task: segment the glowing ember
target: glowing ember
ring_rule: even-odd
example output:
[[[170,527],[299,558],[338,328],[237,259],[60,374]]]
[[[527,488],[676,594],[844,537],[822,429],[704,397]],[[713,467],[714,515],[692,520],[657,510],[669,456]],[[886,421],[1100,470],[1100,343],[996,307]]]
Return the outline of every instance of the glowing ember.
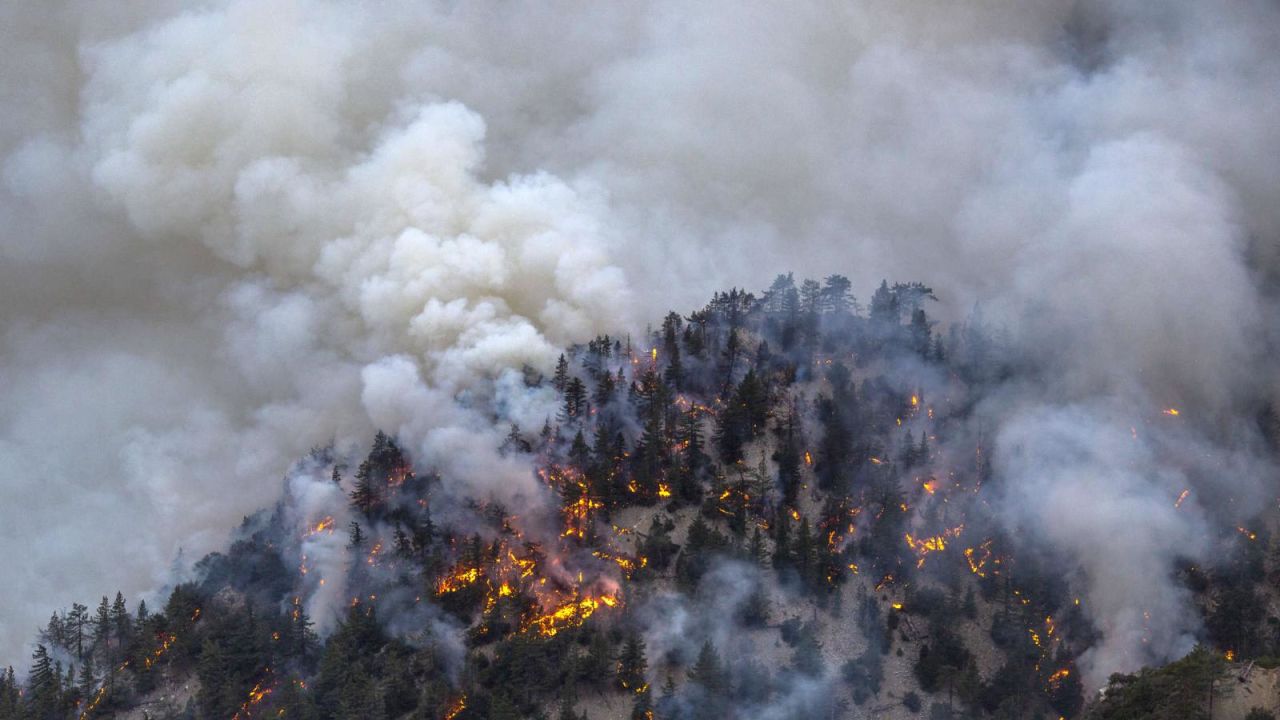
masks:
[[[947,538],[957,538],[963,530],[964,525],[960,525],[955,528],[945,530],[943,533],[931,537],[917,538],[909,533],[905,533],[905,539],[908,546],[912,548],[918,557],[917,568],[923,567],[927,554],[944,551],[947,546]]]
[[[985,568],[989,559],[991,558],[991,540],[988,540],[977,547],[981,554],[975,553],[975,548],[971,547],[965,549],[964,554],[969,566],[971,572],[981,578],[986,578],[986,573]]]
[[[443,595],[448,594],[469,586],[475,583],[480,577],[480,569],[471,567],[455,569],[451,574],[441,578],[437,583],[437,595]]]
[[[1234,661],[1235,655],[1234,650],[1227,650],[1224,655],[1224,659],[1229,662]]]
[[[1174,504],[1175,509],[1180,508],[1181,504],[1183,503],[1190,493],[1189,489],[1184,489],[1180,494]]]
[[[258,705],[268,696],[272,693],[273,688],[269,687],[264,687],[262,682],[258,682],[250,691],[247,699],[241,706],[239,711],[233,716],[232,720],[238,720],[252,717],[252,709]]]
[[[602,606],[615,607],[618,603],[617,598],[607,595],[603,595],[597,598],[587,596],[564,604],[542,615],[532,619],[522,625],[522,630],[534,629],[544,637],[553,637],[562,630],[580,626]]]
[[[453,720],[466,709],[466,696],[462,695],[451,703],[446,709],[443,716],[444,720]]]

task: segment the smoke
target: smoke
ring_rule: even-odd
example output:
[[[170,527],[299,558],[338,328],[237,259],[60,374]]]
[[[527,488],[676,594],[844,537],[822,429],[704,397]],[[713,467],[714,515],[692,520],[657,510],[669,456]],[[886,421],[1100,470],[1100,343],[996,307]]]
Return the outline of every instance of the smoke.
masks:
[[[1210,10],[1194,3],[1027,2],[1015,7],[902,2],[601,6],[386,3],[371,8],[304,0],[250,2],[12,5],[0,9],[0,255],[0,540],[15,551],[0,559],[0,653],[13,658],[52,606],[122,588],[130,596],[157,586],[179,546],[197,554],[217,546],[236,517],[273,501],[288,463],[316,444],[365,440],[376,426],[397,434],[421,463],[441,469],[450,493],[537,502],[529,469],[493,453],[509,421],[535,425],[551,408],[520,382],[522,366],[548,371],[561,344],[699,303],[723,284],[763,287],[776,271],[846,272],[865,296],[881,277],[924,280],[959,314],[976,303],[1010,329],[1018,357],[1042,367],[1043,386],[1011,388],[988,412],[1001,429],[996,469],[1016,487],[1082,493],[1108,477],[1096,514],[1058,527],[1041,516],[1044,494],[1010,492],[1010,522],[1043,519],[1044,537],[1088,566],[1097,560],[1096,537],[1120,532],[1141,541],[1106,547],[1117,568],[1153,567],[1197,544],[1199,515],[1169,515],[1157,441],[1124,449],[1125,465],[1095,446],[1169,404],[1186,408],[1188,437],[1245,468],[1249,439],[1224,435],[1229,419],[1269,390],[1266,336],[1280,219],[1272,196],[1280,180],[1278,9],[1260,0]],[[1096,673],[1131,669],[1134,594],[1154,595],[1167,653],[1196,628],[1167,577],[1090,568],[1088,593],[1108,634]],[[1238,497],[1259,491],[1250,472],[1231,481]]]

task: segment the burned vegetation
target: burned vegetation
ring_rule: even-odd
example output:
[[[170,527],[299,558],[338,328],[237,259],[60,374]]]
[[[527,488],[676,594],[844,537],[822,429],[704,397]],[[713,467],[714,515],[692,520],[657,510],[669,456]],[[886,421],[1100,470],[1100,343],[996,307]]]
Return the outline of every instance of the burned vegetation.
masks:
[[[0,676],[0,720],[103,717],[248,718],[595,718],[1080,717],[1146,717],[1166,706],[1139,693],[1165,676],[1116,676],[1109,699],[1086,698],[1078,663],[1100,633],[1073,589],[1072,564],[995,516],[1002,481],[991,469],[992,440],[975,409],[984,397],[1023,371],[978,316],[943,330],[929,317],[935,294],[921,283],[881,285],[863,308],[842,276],[798,283],[786,274],[759,296],[733,288],[687,316],[672,312],[644,336],[601,336],[567,350],[549,376],[527,369],[524,389],[557,405],[540,427],[512,427],[494,457],[528,467],[540,491],[517,506],[461,491],[383,432],[354,468],[334,449],[319,449],[290,472],[280,504],[245,520],[228,549],[199,560],[162,608],[129,610],[123,597],[57,612],[43,631],[25,682],[11,670]],[[1198,708],[1207,671],[1277,653],[1280,636],[1267,625],[1265,532],[1241,529],[1218,569],[1170,568],[1202,603],[1211,650],[1199,650],[1183,707]]]

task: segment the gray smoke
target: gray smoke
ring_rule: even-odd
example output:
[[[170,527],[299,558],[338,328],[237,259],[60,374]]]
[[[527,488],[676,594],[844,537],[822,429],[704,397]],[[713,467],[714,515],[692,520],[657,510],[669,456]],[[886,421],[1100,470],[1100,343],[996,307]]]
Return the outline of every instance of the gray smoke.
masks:
[[[13,658],[51,607],[121,588],[130,596],[158,586],[179,546],[194,555],[217,546],[237,517],[275,499],[288,464],[315,444],[366,440],[375,426],[397,433],[420,461],[441,469],[455,493],[536,499],[529,470],[492,452],[509,420],[536,426],[549,408],[519,382],[522,365],[546,371],[563,343],[698,303],[723,284],[762,288],[776,271],[847,272],[865,297],[881,277],[927,281],[959,315],[981,300],[988,317],[1009,327],[1017,354],[1046,368],[1046,382],[990,404],[1002,448],[997,467],[1019,489],[1045,483],[1092,498],[1098,509],[1061,526],[1037,493],[1010,492],[1007,513],[1080,561],[1106,640],[1091,677],[1140,662],[1125,620],[1142,601],[1170,611],[1153,616],[1165,655],[1196,631],[1176,588],[1160,573],[1108,572],[1081,533],[1133,537],[1106,550],[1116,567],[1152,568],[1196,546],[1210,512],[1171,513],[1162,429],[1149,432],[1119,460],[1098,445],[1169,406],[1185,408],[1180,434],[1248,471],[1249,442],[1221,422],[1271,391],[1266,351],[1273,304],[1263,291],[1276,277],[1280,132],[1280,11],[1271,3],[1034,2],[1005,5],[898,2],[577,4],[267,2],[14,3],[0,7],[0,383],[0,539],[8,551],[0,561],[0,653]],[[1239,498],[1259,491],[1254,471],[1228,481]]]

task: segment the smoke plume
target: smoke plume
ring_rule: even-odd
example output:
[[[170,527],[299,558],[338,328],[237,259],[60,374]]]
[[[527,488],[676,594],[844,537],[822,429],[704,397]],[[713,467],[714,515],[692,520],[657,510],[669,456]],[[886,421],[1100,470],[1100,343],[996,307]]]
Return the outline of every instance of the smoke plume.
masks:
[[[848,273],[864,298],[881,277],[919,279],[934,287],[957,318],[980,302],[989,320],[1008,328],[1012,355],[1040,369],[1044,383],[1010,388],[981,410],[998,428],[996,470],[1009,480],[1006,514],[1082,564],[1091,611],[1106,636],[1089,669],[1092,679],[1179,651],[1196,629],[1178,589],[1157,568],[1203,547],[1204,527],[1236,513],[1205,496],[1195,512],[1170,513],[1178,484],[1225,483],[1240,502],[1263,496],[1250,431],[1231,419],[1254,412],[1273,390],[1267,353],[1277,255],[1280,130],[1280,12],[1273,3],[1028,2],[1014,7],[889,1],[616,5],[388,3],[371,6],[305,1],[101,4],[70,1],[0,7],[0,304],[0,539],[9,551],[0,560],[0,654],[14,658],[52,606],[121,589],[132,595],[159,587],[179,547],[195,555],[218,546],[236,518],[276,499],[288,464],[315,445],[364,443],[376,426],[397,435],[418,461],[439,469],[451,493],[538,502],[529,468],[493,452],[510,422],[536,426],[552,409],[520,380],[525,367],[548,372],[563,344],[693,306],[719,286],[764,287],[776,271]],[[1227,481],[1173,452],[1199,447],[1235,470]],[[1181,426],[1152,425],[1166,406],[1185,408]],[[1154,643],[1142,651],[1140,612],[1151,607]]]

